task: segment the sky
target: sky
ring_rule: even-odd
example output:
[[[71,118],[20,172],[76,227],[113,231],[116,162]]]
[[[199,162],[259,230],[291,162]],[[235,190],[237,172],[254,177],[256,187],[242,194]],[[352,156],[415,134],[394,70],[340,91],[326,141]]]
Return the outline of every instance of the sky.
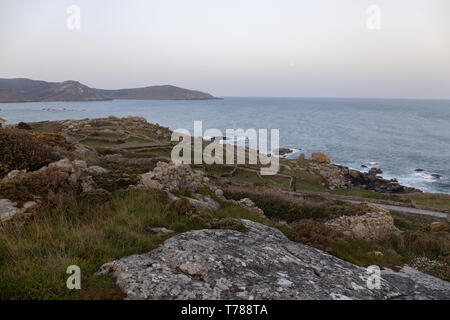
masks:
[[[0,78],[22,77],[51,81],[77,80],[91,87],[108,89],[140,87],[149,85],[170,84],[211,93],[216,96],[421,98],[450,99],[450,1],[444,0],[213,0],[0,0]],[[80,29],[69,28],[66,22],[74,17],[66,11],[71,4],[80,8]],[[379,15],[367,9],[374,5],[380,10]]]

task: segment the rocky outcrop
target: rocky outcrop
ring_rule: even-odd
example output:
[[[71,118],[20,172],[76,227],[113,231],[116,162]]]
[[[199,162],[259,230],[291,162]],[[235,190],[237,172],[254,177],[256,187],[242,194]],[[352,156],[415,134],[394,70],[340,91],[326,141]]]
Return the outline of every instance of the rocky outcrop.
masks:
[[[160,161],[152,171],[140,175],[141,186],[160,189],[172,192],[183,189],[193,192],[197,191],[198,188],[207,184],[209,179],[193,172],[189,165],[183,164],[178,164],[162,162]]]
[[[366,173],[355,170],[350,169],[346,167],[340,167],[342,173],[346,179],[348,179],[353,187],[369,190],[372,190],[381,193],[402,193],[419,192],[423,192],[420,190],[400,185],[396,179],[387,180],[377,175],[383,172],[379,169],[373,168],[370,169],[369,173]]]
[[[54,168],[58,170],[59,174],[64,176],[74,185],[80,184],[83,192],[87,192],[92,190],[94,183],[91,176],[87,172],[89,169],[86,162],[82,160],[76,160],[72,161],[66,158],[59,161],[51,163],[46,167],[42,168],[37,172],[49,169]]]
[[[324,153],[320,152],[313,152],[310,159],[316,161],[320,163],[324,163],[328,164],[330,163],[330,159]]]
[[[201,194],[195,193],[194,192],[192,196],[196,198],[189,197],[185,197],[189,202],[192,206],[196,207],[198,210],[203,211],[216,211],[220,208],[220,204],[216,201],[207,196]],[[175,201],[182,199],[167,191],[166,192],[168,195],[170,200]]]
[[[277,155],[282,156],[293,152],[293,150],[289,148],[280,148],[273,150],[274,155]]]
[[[27,212],[27,210],[31,209],[37,205],[37,202],[33,201],[29,201],[25,202],[22,206],[22,208],[18,208],[16,203],[12,202],[8,199],[0,199],[0,223],[10,220],[10,219],[19,214],[23,214],[23,213]]]
[[[177,235],[171,238],[158,248],[145,254],[134,255],[104,264],[100,269],[99,274],[112,274],[117,284],[130,299],[333,299],[429,299],[450,298],[450,283],[417,272],[412,278],[407,273],[398,275],[391,272],[385,278],[382,272],[379,288],[373,287],[367,270],[305,245],[288,240],[279,230],[246,220],[241,220],[249,232],[243,232],[228,230],[197,230]]]
[[[368,204],[370,211],[363,215],[357,216],[342,216],[324,223],[328,226],[332,228],[356,239],[371,240],[383,240],[388,239],[395,233],[400,232],[394,225],[393,219],[388,210],[386,210],[378,206],[372,204]]]
[[[10,219],[18,213],[21,212],[19,211],[21,210],[16,207],[16,203],[11,202],[9,199],[0,199],[0,222],[2,222],[6,221]]]

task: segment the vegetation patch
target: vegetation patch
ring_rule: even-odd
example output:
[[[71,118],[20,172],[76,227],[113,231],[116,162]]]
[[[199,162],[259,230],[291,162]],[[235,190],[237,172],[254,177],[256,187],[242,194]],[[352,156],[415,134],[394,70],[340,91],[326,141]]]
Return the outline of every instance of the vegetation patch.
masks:
[[[41,139],[34,136],[26,131],[11,129],[0,129],[0,177],[4,176],[12,170],[23,170],[34,171],[50,163],[50,162],[58,160],[59,158],[55,153],[53,148],[46,142]]]

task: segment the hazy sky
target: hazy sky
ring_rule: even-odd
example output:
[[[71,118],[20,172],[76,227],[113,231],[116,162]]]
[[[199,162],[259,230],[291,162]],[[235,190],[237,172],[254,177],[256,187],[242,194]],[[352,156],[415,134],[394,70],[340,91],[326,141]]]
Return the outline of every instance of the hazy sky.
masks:
[[[450,1],[446,0],[250,0],[26,0],[0,0],[0,77],[8,78],[19,77],[57,81],[72,79],[96,88],[119,88],[163,84],[171,84],[209,92],[217,96],[387,97],[450,98]],[[381,30],[370,30],[366,25],[368,5],[378,5],[381,10]],[[67,7],[73,4],[81,8],[81,30],[69,30],[67,26]]]

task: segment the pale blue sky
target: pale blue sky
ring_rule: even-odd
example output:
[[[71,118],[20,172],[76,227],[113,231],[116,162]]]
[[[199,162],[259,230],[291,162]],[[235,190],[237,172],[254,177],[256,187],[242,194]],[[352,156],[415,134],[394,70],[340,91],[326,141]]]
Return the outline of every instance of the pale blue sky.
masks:
[[[108,88],[134,87],[158,84],[170,84],[206,91],[218,96],[264,96],[371,97],[450,98],[450,1],[446,0],[275,0],[106,0],[0,0],[0,77],[24,77],[54,81],[74,79],[93,87]],[[66,26],[66,8],[73,3],[81,8],[81,30],[70,31]],[[381,8],[381,30],[369,30],[366,26],[366,8],[374,3]]]

